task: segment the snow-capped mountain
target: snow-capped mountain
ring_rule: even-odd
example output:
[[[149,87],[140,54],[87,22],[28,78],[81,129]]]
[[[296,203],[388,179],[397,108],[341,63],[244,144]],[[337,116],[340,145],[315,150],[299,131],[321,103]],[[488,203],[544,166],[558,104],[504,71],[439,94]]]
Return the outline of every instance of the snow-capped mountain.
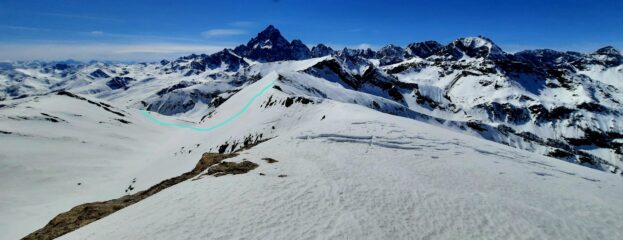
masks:
[[[299,60],[311,58],[311,51],[301,40],[294,40],[290,42],[283,37],[278,29],[274,28],[271,24],[266,29],[259,33],[256,37],[252,39],[245,45],[241,45],[235,48],[234,52],[242,56],[244,56],[252,60],[263,62],[269,62],[285,60]]]
[[[492,187],[495,196],[517,199],[518,205],[494,201],[494,226],[518,215],[495,215],[502,208],[523,214],[526,224],[511,232],[513,237],[528,233],[524,238],[579,238],[598,235],[618,239],[617,230],[599,228],[607,223],[620,222],[620,180],[623,164],[623,56],[613,47],[605,47],[589,54],[541,49],[508,54],[487,37],[464,37],[445,45],[432,41],[417,42],[404,46],[388,45],[378,50],[345,48],[337,51],[321,43],[309,49],[301,40],[288,41],[275,27],[269,26],[244,45],[210,54],[193,54],[159,62],[131,64],[103,62],[16,62],[0,64],[0,127],[2,176],[12,177],[1,187],[17,193],[23,189],[44,194],[46,198],[30,198],[28,194],[2,195],[0,203],[11,203],[0,210],[0,232],[11,232],[10,238],[22,237],[41,227],[57,214],[81,203],[109,199],[129,193],[117,191],[129,181],[132,189],[144,189],[191,168],[204,152],[228,153],[241,151],[256,143],[267,141],[234,160],[255,159],[261,176],[276,176],[264,184],[251,176],[239,177],[251,187],[239,193],[254,199],[281,204],[292,201],[328,214],[325,218],[348,227],[363,227],[352,222],[364,216],[334,208],[348,206],[362,199],[352,196],[372,189],[356,187],[363,181],[365,186],[392,185],[376,200],[390,204],[389,209],[411,208],[401,204],[403,188],[417,179],[431,183],[422,194],[436,197],[420,199],[437,212],[445,212],[435,221],[447,222],[460,216],[448,210],[451,200],[439,202],[437,189],[457,188],[459,182]],[[93,238],[142,238],[132,230],[139,228],[154,234],[167,227],[165,222],[146,222],[144,215],[173,201],[165,195],[154,195],[157,200],[129,208],[68,235],[67,239],[92,238],[94,232],[103,233]],[[390,234],[384,226],[371,232],[352,228],[349,232],[327,231],[326,239],[345,235],[379,238],[424,238],[425,232]],[[220,213],[225,205],[198,209],[204,204],[188,203],[157,214],[186,217],[192,212],[208,211],[222,223],[233,213]],[[178,124],[208,127],[218,122],[233,121],[209,133],[156,125],[138,111],[145,110],[157,118]],[[346,193],[345,203],[318,209],[317,198],[307,198],[306,191],[319,191],[333,196]],[[376,158],[389,157],[399,162],[383,163],[402,172],[385,179],[373,174]],[[182,196],[203,193],[197,180],[172,187]],[[229,183],[214,181],[210,188],[225,196],[217,202],[232,202]],[[265,238],[301,238],[303,233],[278,229],[283,232],[263,232]],[[320,220],[303,216],[291,219],[286,216],[268,216],[292,220],[293,229]],[[252,189],[275,185],[285,190],[268,197],[259,194]],[[256,160],[266,157],[288,160],[277,168],[267,167]],[[544,232],[533,230],[549,224],[571,226],[560,232]],[[264,205],[239,203],[244,207],[234,214],[252,214]],[[334,162],[338,159],[351,159],[353,152],[362,152],[364,162]],[[530,222],[546,210],[561,218]],[[121,229],[114,227],[120,218],[133,220]],[[586,194],[582,201],[567,203],[565,198]],[[249,218],[248,224],[271,223],[258,218]],[[445,237],[457,238],[466,234],[453,230]],[[300,180],[293,185],[279,185],[290,178]],[[343,171],[348,164],[357,165],[354,172]],[[449,195],[460,201],[468,192]],[[528,203],[532,199],[544,200],[533,208]],[[599,211],[583,211],[586,202]],[[223,236],[206,230],[205,238]],[[255,94],[266,86],[272,86],[261,96]],[[508,192],[509,185],[526,191]],[[408,162],[413,157],[425,159],[417,163]],[[328,154],[327,158],[316,161],[318,154]],[[590,221],[576,221],[587,214]],[[290,152],[271,151],[286,148],[294,150]],[[453,182],[446,182],[446,173],[452,176]],[[18,176],[29,176],[23,181],[16,180]],[[244,233],[237,233],[240,238],[250,237]],[[326,183],[333,188],[317,188]],[[184,224],[180,231],[194,226]],[[347,215],[328,215],[336,211]],[[81,184],[98,187],[90,190]],[[371,205],[368,210],[382,211]],[[576,163],[593,169],[565,163]],[[71,178],[61,177],[76,172]],[[485,220],[474,219],[476,225]],[[166,239],[177,235],[161,235]],[[340,178],[345,174],[354,179]],[[238,112],[243,105],[246,112]]]
[[[367,94],[370,98],[380,97],[408,111],[435,118],[437,122],[455,122],[467,131],[473,131],[487,139],[604,170],[620,173],[623,150],[623,125],[621,116],[623,96],[623,56],[613,47],[604,47],[590,54],[557,51],[545,49],[524,51],[513,54],[506,53],[490,39],[483,37],[460,38],[444,46],[434,41],[412,43],[405,47],[388,45],[375,52],[370,49],[345,49],[336,51],[322,44],[309,48],[299,40],[288,41],[272,24],[244,45],[212,54],[188,55],[175,60],[138,64],[21,62],[4,64],[0,76],[1,99],[13,99],[65,90],[167,115],[204,117],[236,92],[274,70],[282,72],[296,72],[303,75],[295,78],[315,77],[341,85],[342,91],[351,90]],[[411,116],[369,103],[368,107],[402,116]],[[323,88],[317,90],[313,97],[326,98]]]

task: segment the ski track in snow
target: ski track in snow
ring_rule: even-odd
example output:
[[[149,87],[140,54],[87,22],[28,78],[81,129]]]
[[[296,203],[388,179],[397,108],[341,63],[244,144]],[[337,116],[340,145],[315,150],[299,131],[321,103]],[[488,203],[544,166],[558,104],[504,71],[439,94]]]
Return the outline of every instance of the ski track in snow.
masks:
[[[261,96],[268,89],[274,85],[274,80],[268,84],[248,101],[239,112],[237,112],[228,118],[212,126],[208,127],[197,127],[179,123],[172,123],[158,120],[152,116],[146,111],[142,111],[143,115],[153,122],[159,125],[169,126],[190,129],[196,131],[211,131],[220,127],[224,125],[237,118],[247,110],[250,105],[254,102],[256,98]]]

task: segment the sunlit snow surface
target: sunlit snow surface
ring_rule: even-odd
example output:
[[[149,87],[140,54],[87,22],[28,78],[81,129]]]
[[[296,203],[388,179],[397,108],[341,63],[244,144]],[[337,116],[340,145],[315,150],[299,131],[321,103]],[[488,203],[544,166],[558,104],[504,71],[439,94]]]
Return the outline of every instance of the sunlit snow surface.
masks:
[[[311,106],[298,106],[279,117],[274,109],[259,110],[257,115],[245,115],[239,120],[250,126],[276,126],[278,137],[261,144],[237,157],[235,161],[246,159],[257,163],[261,166],[248,174],[187,181],[128,208],[67,235],[60,239],[134,239],[148,236],[152,239],[337,239],[593,239],[621,239],[623,192],[620,177],[452,132],[415,121],[383,114],[358,106],[329,101]],[[263,156],[277,159],[279,163],[269,164],[262,161]],[[195,141],[212,137],[199,135]],[[229,124],[223,132],[237,127]]]
[[[321,61],[332,61],[333,57],[263,63],[249,61],[250,66],[235,73],[214,69],[188,76],[182,71],[167,72],[171,64],[89,65],[69,77],[62,77],[63,72],[20,67],[13,73],[28,75],[19,83],[0,74],[0,87],[6,90],[19,85],[18,94],[32,95],[21,99],[3,100],[0,109],[0,229],[3,239],[17,239],[43,226],[56,215],[82,203],[107,200],[145,189],[163,180],[190,170],[205,151],[215,151],[224,143],[240,142],[249,136],[271,139],[233,159],[255,161],[260,167],[245,175],[210,177],[184,182],[65,236],[69,239],[344,239],[623,239],[623,183],[621,177],[544,156],[550,149],[516,138],[494,135],[487,142],[471,129],[462,130],[456,122],[479,119],[493,126],[499,124],[471,107],[478,104],[496,102],[530,106],[518,100],[521,95],[530,96],[545,107],[574,106],[595,96],[592,89],[616,87],[612,96],[620,101],[621,66],[605,69],[594,66],[580,73],[595,80],[568,91],[560,88],[533,89],[528,77],[512,81],[496,75],[462,77],[460,81],[455,81],[458,71],[442,76],[440,67],[430,66],[414,71],[408,69],[393,75],[402,83],[418,83],[418,93],[442,104],[449,104],[444,93],[472,116],[427,108],[417,103],[413,92],[402,92],[404,103],[395,101],[377,86],[364,85],[357,92],[330,75],[314,76],[305,72]],[[211,132],[200,132],[155,124],[140,112],[147,102],[168,116],[150,112],[152,116],[162,121],[204,128],[224,121],[234,115],[272,80],[276,85],[251,103],[243,114]],[[513,126],[517,131],[536,133],[545,138],[574,137],[583,136],[576,126],[562,122],[537,126],[532,123]],[[115,77],[127,70],[127,76],[136,79],[125,89],[112,90],[105,84],[109,79],[97,79],[86,76],[97,69],[103,69]],[[588,126],[618,130],[623,122],[617,115],[583,112]],[[190,109],[173,109],[196,97],[216,93],[229,98],[216,108],[207,100],[198,101]],[[612,149],[589,147],[586,151],[609,160],[620,167]],[[64,88],[87,99],[82,100],[52,93]],[[286,98],[304,97],[313,103],[285,105]],[[157,93],[187,81],[190,86],[161,95]],[[595,99],[616,111],[622,107],[606,101],[599,93]],[[371,66],[357,65],[345,70],[360,73]],[[383,114],[402,108],[405,118]],[[481,46],[478,39],[466,39],[465,45]],[[465,58],[465,64],[482,64],[482,60]],[[276,158],[279,163],[267,164],[262,157]],[[415,57],[402,63],[419,63],[424,60]],[[494,83],[486,87],[479,84],[483,79]],[[446,119],[442,123],[423,114]],[[505,142],[515,149],[492,141]],[[191,62],[181,61],[182,68]],[[242,75],[250,78],[239,82]]]
[[[127,116],[120,117],[91,104],[65,96],[54,95],[27,99],[10,108],[1,110],[3,126],[10,126],[14,133],[0,135],[8,144],[2,144],[2,189],[9,193],[1,195],[0,231],[9,239],[19,238],[42,226],[55,215],[83,202],[98,201],[121,196],[134,177],[137,181],[134,192],[144,189],[160,181],[191,169],[203,152],[212,151],[225,141],[239,140],[250,134],[262,134],[267,141],[231,160],[240,161],[244,159],[258,163],[260,167],[244,175],[205,178],[182,183],[62,237],[66,239],[297,239],[305,238],[324,239],[423,239],[621,239],[623,223],[623,184],[618,176],[498,144],[417,121],[385,114],[357,105],[339,102],[330,98],[346,98],[337,91],[325,99],[313,98],[314,104],[295,103],[288,107],[278,103],[291,96],[285,92],[304,91],[286,79],[275,83],[283,90],[271,89],[252,103],[246,112],[222,127],[208,133],[155,125],[135,109],[113,108]],[[270,72],[261,80],[244,88],[218,108],[213,115],[200,123],[183,122],[201,127],[227,119],[278,75]],[[54,123],[39,119],[40,111],[67,121]],[[26,116],[30,120],[14,121],[7,116]],[[262,160],[266,156],[280,161],[271,165]],[[173,122],[182,120],[155,114],[158,118]],[[311,79],[304,86],[323,86]],[[267,107],[268,98],[278,102]],[[128,120],[130,124],[120,123],[117,118]]]

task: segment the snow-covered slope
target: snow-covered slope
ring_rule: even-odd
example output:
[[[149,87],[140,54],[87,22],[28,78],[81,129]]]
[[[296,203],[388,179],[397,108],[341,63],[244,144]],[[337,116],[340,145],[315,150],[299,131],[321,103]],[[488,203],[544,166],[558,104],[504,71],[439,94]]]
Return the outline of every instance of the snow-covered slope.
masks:
[[[327,239],[343,238],[366,239],[452,239],[459,238],[482,239],[617,239],[621,238],[623,186],[619,177],[512,148],[408,119],[380,113],[365,107],[328,100],[304,104],[295,102],[287,107],[281,103],[290,96],[274,88],[250,107],[249,112],[236,121],[245,125],[227,125],[211,134],[199,135],[190,141],[207,141],[214,136],[233,131],[234,136],[248,128],[263,131],[273,138],[243,153],[231,161],[250,160],[261,166],[248,174],[219,177],[207,177],[182,183],[65,236],[60,239],[134,239],[138,238],[165,239],[177,238],[192,239],[299,239],[304,238]],[[236,103],[242,102],[251,95],[242,91],[227,102]],[[269,79],[263,79],[248,89],[261,88]],[[217,111],[213,118],[216,122],[229,111]],[[268,157],[279,161],[270,165],[261,159]]]
[[[0,175],[2,179],[0,186],[3,192],[0,196],[0,231],[3,239],[14,239],[22,237],[43,225],[57,214],[81,203],[118,197],[132,191],[126,191],[129,187],[143,189],[169,177],[177,175],[193,166],[197,162],[175,157],[174,152],[180,150],[173,141],[176,137],[174,130],[156,126],[134,109],[117,108],[105,102],[84,98],[64,92],[38,97],[32,97],[4,102],[5,106],[0,109]]]

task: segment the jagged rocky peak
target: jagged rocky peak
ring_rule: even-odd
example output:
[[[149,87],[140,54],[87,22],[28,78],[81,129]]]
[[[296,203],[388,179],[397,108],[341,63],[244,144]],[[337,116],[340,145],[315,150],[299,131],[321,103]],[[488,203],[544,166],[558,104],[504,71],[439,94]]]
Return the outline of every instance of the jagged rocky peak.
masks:
[[[443,45],[436,41],[426,41],[422,42],[418,42],[409,44],[405,49],[405,56],[408,57],[414,57],[416,56],[422,58],[426,58],[432,55],[437,52],[442,48],[443,48]]]
[[[272,49],[273,47],[278,48],[287,48],[290,44],[281,34],[279,30],[274,27],[273,25],[269,25],[268,27],[259,33],[258,33],[256,37],[251,39],[247,44],[247,47],[253,49]]]
[[[339,51],[338,51],[337,55],[341,55],[355,57],[360,57],[368,59],[369,58],[373,58],[376,56],[376,52],[369,48],[365,49],[353,49],[345,47],[345,48]]]
[[[237,55],[261,62],[267,62],[287,60],[299,60],[311,58],[311,52],[307,46],[300,40],[295,40],[290,42],[284,37],[282,35],[280,31],[272,25],[270,25],[259,33],[245,45],[240,45],[233,50]]]
[[[308,59],[312,57],[312,55],[311,51],[301,40],[295,39],[296,40],[292,40],[291,45],[290,47],[292,52],[292,56],[294,60],[299,60]]]
[[[344,49],[337,51],[334,55],[336,59],[340,62],[340,64],[352,74],[357,75],[361,75],[370,63],[368,59],[374,58],[376,54],[371,48],[365,49],[350,49],[345,47]]]
[[[608,47],[604,47],[597,50],[592,54],[591,55],[594,59],[594,63],[600,64],[605,66],[608,67],[612,67],[617,66],[623,64],[623,57],[620,52],[613,47],[611,46],[606,46]]]
[[[237,71],[240,67],[249,66],[244,59],[236,54],[230,49],[225,49],[225,50],[218,52],[204,58],[202,62],[207,68],[214,69],[221,67],[225,67],[229,71]]]
[[[94,71],[89,74],[91,77],[98,78],[106,78],[110,77],[107,73],[100,69],[98,69]]]
[[[398,46],[391,44],[381,48],[376,54],[376,58],[378,58],[381,66],[386,65],[388,65],[400,62],[404,60],[404,49]]]
[[[607,46],[597,50],[592,54],[597,55],[614,56],[621,56],[621,53],[613,47],[611,46]]]
[[[583,57],[582,53],[571,52],[562,52],[554,50],[548,49],[537,49],[533,50],[526,50],[518,52],[512,55],[519,60],[530,63],[536,66],[543,67],[550,67],[562,65],[567,63],[576,61]]]
[[[319,44],[315,46],[314,46],[311,50],[312,57],[321,57],[330,55],[334,54],[335,51],[331,48],[323,44]]]
[[[456,59],[460,59],[464,57],[496,59],[504,58],[507,54],[490,39],[482,36],[476,37],[470,37],[460,38],[454,41],[443,48],[438,54]]]

